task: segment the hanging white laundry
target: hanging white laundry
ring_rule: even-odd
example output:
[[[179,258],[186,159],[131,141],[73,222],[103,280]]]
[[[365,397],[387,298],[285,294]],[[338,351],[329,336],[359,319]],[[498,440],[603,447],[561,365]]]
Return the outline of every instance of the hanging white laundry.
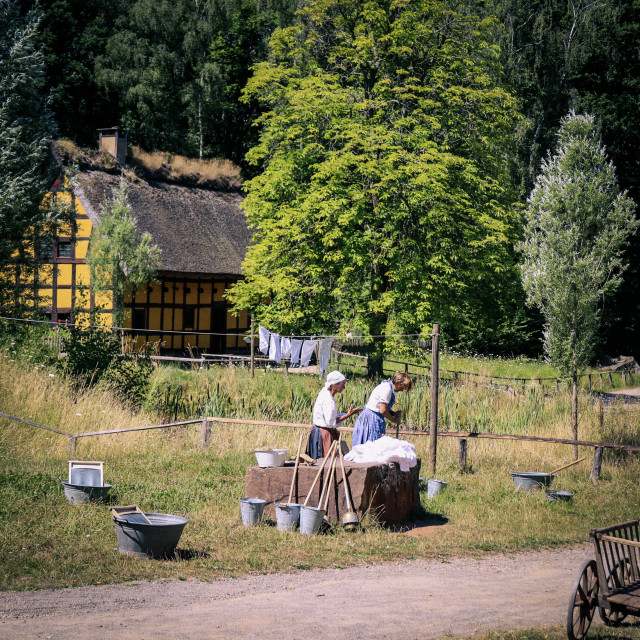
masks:
[[[323,373],[327,370],[330,357],[333,338],[326,338],[319,341],[318,358],[319,370],[320,374],[320,378],[322,378]]]
[[[291,359],[291,339],[287,337],[281,337],[281,359]]]
[[[310,359],[318,343],[318,340],[307,340],[303,342],[301,353],[301,357],[300,366],[305,367],[309,365]]]
[[[266,355],[269,350],[269,342],[270,332],[265,328],[259,325],[259,348],[260,352]]]
[[[300,359],[300,354],[303,342],[302,340],[296,339],[291,339],[291,350],[290,352],[291,364],[298,364]]]
[[[278,334],[271,333],[270,337],[269,356],[269,360],[273,360],[279,363],[281,362],[280,337]]]

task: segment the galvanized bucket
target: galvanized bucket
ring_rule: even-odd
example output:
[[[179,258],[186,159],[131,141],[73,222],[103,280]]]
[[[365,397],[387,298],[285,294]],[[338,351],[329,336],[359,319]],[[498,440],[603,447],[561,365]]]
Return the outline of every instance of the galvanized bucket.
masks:
[[[116,485],[111,485],[107,484],[102,486],[77,485],[59,480],[63,487],[65,496],[70,503],[77,504],[82,504],[92,502],[99,502],[107,500],[110,490]]]
[[[266,501],[255,497],[257,498],[244,498],[240,499],[241,513],[242,522],[244,526],[248,527],[256,525],[262,517]]]
[[[312,535],[316,533],[320,527],[326,514],[326,511],[312,506],[302,506],[300,510],[300,533],[307,535]]]
[[[545,492],[547,500],[552,502],[559,501],[571,501],[573,497],[573,493],[568,491],[556,491],[548,489]]]
[[[438,494],[445,489],[448,483],[446,482],[434,479],[428,479],[427,484],[427,498],[434,498]]]
[[[278,531],[290,531],[295,529],[299,522],[301,505],[296,503],[286,503],[284,506],[276,502],[275,507],[277,527]]]
[[[557,474],[550,474],[538,472],[510,472],[516,489],[525,491],[538,490],[550,485]]]
[[[184,528],[188,522],[186,518],[178,515],[154,513],[144,513],[151,524],[147,523],[141,513],[133,513],[116,517],[112,515],[115,524],[119,553],[139,557],[150,557],[157,558],[169,556],[174,553]]]

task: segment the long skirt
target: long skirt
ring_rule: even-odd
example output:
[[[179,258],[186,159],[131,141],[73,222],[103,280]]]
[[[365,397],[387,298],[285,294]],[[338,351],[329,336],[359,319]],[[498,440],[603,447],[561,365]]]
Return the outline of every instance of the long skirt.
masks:
[[[378,439],[386,434],[386,422],[383,415],[370,409],[365,407],[358,417],[354,426],[353,439],[353,446],[359,445],[369,441],[373,441]]]
[[[333,441],[339,439],[339,432],[337,428],[321,428],[314,425],[309,437],[306,450],[306,454],[315,459],[324,458],[326,455]]]

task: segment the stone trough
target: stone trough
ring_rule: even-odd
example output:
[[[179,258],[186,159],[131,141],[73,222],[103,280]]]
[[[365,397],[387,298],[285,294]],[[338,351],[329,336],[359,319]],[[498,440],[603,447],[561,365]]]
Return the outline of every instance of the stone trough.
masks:
[[[419,503],[419,474],[421,462],[418,458],[417,465],[406,472],[401,472],[396,463],[378,464],[359,464],[345,461],[345,468],[353,506],[360,517],[371,510],[382,523],[393,524],[400,522],[405,515]],[[246,496],[258,496],[266,501],[264,514],[275,519],[275,503],[287,502],[294,468],[293,462],[287,462],[284,467],[271,468],[249,467],[246,474]],[[338,522],[348,510],[341,473],[338,473],[331,491],[326,519],[331,522]],[[314,466],[300,465],[298,469],[298,476],[293,495],[292,502],[303,503],[322,462],[320,459]],[[320,493],[329,476],[326,468],[309,501],[310,505],[317,506]]]

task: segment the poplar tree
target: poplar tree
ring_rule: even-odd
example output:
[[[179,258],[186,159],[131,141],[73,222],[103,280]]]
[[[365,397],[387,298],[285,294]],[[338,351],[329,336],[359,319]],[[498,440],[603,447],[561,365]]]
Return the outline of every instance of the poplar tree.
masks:
[[[604,301],[621,283],[621,275],[626,266],[623,256],[623,248],[640,223],[634,216],[635,203],[619,188],[613,163],[609,161],[593,116],[571,113],[561,121],[555,153],[543,161],[542,168],[527,204],[521,266],[523,282],[529,304],[539,307],[544,317],[544,346],[547,358],[572,379],[572,437],[578,439],[578,372],[589,364],[599,340],[598,332]],[[574,458],[579,454],[574,446]]]
[[[334,332],[336,320],[345,328],[364,335],[429,331],[432,323],[440,321],[449,333],[498,324],[515,271],[510,249],[518,224],[508,187],[507,160],[510,135],[516,115],[514,99],[498,85],[497,48],[491,43],[492,20],[479,20],[471,3],[434,0],[368,2],[319,0],[306,4],[297,26],[275,31],[270,42],[270,61],[256,65],[243,99],[260,101],[266,112],[257,121],[262,137],[247,157],[262,173],[244,185],[247,193],[244,205],[255,235],[243,267],[245,278],[232,289],[232,299],[239,308],[250,308],[265,325],[285,331]],[[380,363],[381,341],[369,362]]]
[[[48,144],[55,130],[44,85],[44,62],[42,53],[36,44],[39,21],[38,13],[34,10],[22,17],[18,1],[13,0],[0,0],[0,230],[0,309],[4,313],[15,313],[23,305],[26,292],[19,284],[26,279],[33,262],[25,242],[29,233],[32,240],[34,228],[47,220],[52,213],[40,204],[51,182],[51,165]],[[16,279],[16,268],[21,278]]]
[[[160,249],[153,242],[149,232],[137,233],[137,224],[127,200],[126,185],[123,178],[118,188],[102,209],[99,222],[93,228],[89,253],[87,259],[91,277],[91,286],[97,291],[111,291],[113,296],[114,322],[115,327],[123,327],[125,318],[124,302],[126,290],[132,286],[152,281],[161,265]]]

